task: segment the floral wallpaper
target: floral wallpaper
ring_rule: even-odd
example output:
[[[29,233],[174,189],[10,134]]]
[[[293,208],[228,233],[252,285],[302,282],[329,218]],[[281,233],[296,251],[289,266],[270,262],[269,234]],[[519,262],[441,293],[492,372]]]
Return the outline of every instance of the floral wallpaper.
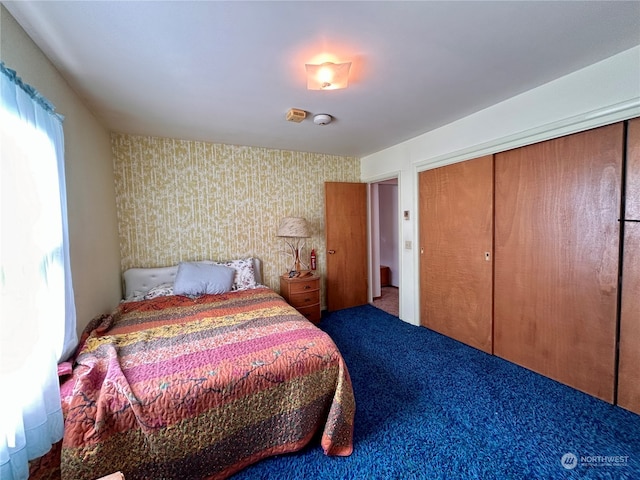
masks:
[[[302,257],[308,261],[311,249],[315,248],[318,258],[318,273],[324,275],[325,263],[324,215],[324,181],[358,182],[360,177],[360,163],[358,158],[298,152],[114,133],[111,138],[113,151],[119,235],[123,270],[133,267],[151,267],[173,265],[181,261],[209,259],[226,260],[249,256],[260,257],[263,262],[263,283],[279,291],[279,276],[291,264],[290,257],[284,254],[284,242],[275,236],[279,221],[286,216],[301,216],[306,218],[312,230],[312,237],[308,239]]]

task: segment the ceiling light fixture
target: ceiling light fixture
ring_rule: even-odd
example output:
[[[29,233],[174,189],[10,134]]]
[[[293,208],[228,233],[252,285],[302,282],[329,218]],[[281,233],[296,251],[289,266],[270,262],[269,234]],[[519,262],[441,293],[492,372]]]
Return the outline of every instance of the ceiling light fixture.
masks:
[[[341,63],[338,64],[330,62],[326,62],[321,64],[305,64],[307,75],[307,89],[312,90],[329,90],[346,88],[348,85],[348,78],[351,65],[351,62]]]

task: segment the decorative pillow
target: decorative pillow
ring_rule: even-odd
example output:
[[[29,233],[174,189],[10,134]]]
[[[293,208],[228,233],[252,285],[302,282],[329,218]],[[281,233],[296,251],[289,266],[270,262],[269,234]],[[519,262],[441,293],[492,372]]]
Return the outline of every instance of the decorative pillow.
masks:
[[[189,295],[196,296],[206,294],[218,294],[230,291],[232,287],[235,274],[235,270],[226,266],[217,264],[209,264],[197,262],[183,262],[179,264],[174,284],[173,291],[175,295]]]
[[[256,288],[255,274],[254,267],[253,258],[249,258],[245,259],[237,259],[226,262],[222,265],[235,269],[235,273],[232,290],[237,291]]]
[[[162,296],[168,296],[173,295],[173,283],[164,283],[151,289],[144,295],[144,299],[147,300]]]
[[[122,302],[132,302],[144,300],[145,292],[135,291],[133,291],[129,296],[125,298]]]

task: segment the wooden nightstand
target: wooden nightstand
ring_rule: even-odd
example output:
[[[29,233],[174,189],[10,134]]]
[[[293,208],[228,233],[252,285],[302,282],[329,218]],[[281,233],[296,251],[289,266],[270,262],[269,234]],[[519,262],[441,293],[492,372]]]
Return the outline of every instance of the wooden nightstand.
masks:
[[[380,281],[381,287],[390,286],[391,284],[391,276],[390,267],[386,266],[380,266]]]
[[[300,278],[291,278],[280,276],[280,293],[289,304],[295,308],[304,316],[313,323],[318,323],[321,318],[320,295],[320,277],[314,274],[313,275]]]

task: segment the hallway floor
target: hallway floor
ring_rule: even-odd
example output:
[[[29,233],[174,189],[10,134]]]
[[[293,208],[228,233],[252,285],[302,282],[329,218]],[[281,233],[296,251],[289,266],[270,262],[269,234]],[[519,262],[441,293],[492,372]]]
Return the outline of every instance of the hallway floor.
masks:
[[[381,288],[381,297],[377,298],[373,300],[373,305],[378,308],[390,314],[395,316],[399,316],[399,289],[396,287],[388,286]]]

